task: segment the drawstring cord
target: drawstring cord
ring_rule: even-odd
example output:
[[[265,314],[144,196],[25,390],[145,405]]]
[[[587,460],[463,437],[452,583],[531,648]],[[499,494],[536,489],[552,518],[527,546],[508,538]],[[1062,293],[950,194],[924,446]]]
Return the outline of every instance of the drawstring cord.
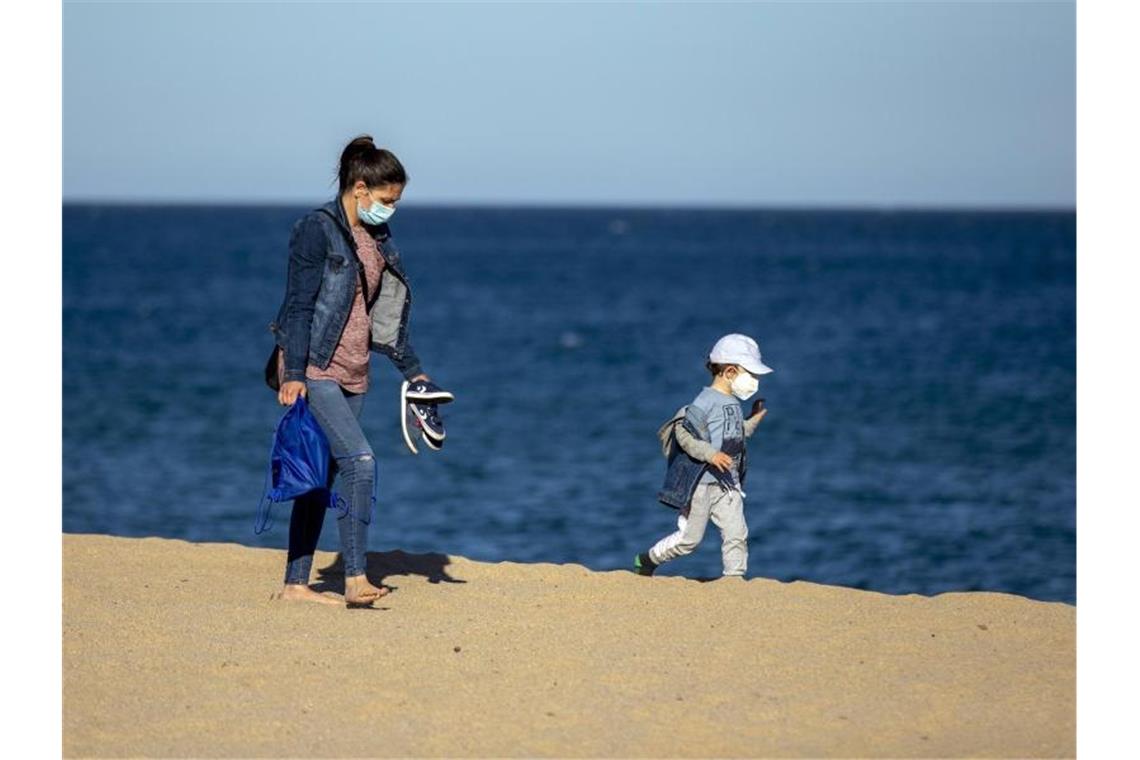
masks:
[[[272,524],[272,515],[271,506],[273,501],[270,486],[273,461],[272,462],[273,446],[271,446],[270,451],[269,464],[267,468],[262,497],[259,502],[255,518],[254,531],[255,535],[259,535],[269,529]],[[274,442],[276,438],[276,430],[274,436]]]

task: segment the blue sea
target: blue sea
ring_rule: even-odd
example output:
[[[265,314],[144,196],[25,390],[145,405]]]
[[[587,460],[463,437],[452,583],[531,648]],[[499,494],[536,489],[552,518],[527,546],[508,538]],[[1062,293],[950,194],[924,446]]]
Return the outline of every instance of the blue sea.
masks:
[[[702,362],[715,339],[727,332],[756,336],[772,373],[760,385],[770,411],[749,445],[746,515],[750,530],[749,576],[836,584],[896,594],[986,590],[1075,603],[1075,213],[442,208],[407,206],[392,221],[414,290],[411,335],[429,373],[458,397],[444,412],[448,435],[444,450],[412,456],[402,442],[398,416],[399,377],[387,359],[376,356],[363,422],[380,462],[380,497],[369,549],[458,554],[485,561],[574,562],[599,570],[629,568],[632,556],[675,528],[675,513],[654,501],[665,467],[654,432],[709,381]],[[276,527],[258,537],[252,529],[279,407],[260,374],[273,342],[267,328],[283,297],[289,230],[303,207],[65,205],[63,212],[63,530],[285,547],[289,508],[275,507]],[[712,526],[697,553],[662,568],[662,574],[709,579],[720,572],[719,537]],[[329,514],[320,546],[335,551],[337,534]]]

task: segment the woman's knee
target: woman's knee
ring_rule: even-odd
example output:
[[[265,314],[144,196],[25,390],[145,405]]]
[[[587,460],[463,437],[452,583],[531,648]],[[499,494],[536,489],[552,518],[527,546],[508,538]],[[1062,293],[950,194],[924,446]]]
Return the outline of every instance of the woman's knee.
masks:
[[[374,474],[375,466],[374,454],[370,451],[362,451],[349,456],[337,458],[337,467],[339,472],[343,474],[351,474],[354,481],[364,479],[371,480]]]

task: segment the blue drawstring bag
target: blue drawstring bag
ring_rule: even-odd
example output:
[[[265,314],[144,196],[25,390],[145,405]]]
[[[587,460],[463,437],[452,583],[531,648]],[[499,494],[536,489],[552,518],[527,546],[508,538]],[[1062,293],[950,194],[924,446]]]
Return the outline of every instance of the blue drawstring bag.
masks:
[[[327,438],[310,410],[304,397],[299,395],[282,417],[275,430],[266,482],[255,520],[254,532],[259,535],[271,526],[271,504],[293,500],[315,490],[325,497],[327,507],[337,505],[343,510],[347,505],[329,487],[330,450]]]

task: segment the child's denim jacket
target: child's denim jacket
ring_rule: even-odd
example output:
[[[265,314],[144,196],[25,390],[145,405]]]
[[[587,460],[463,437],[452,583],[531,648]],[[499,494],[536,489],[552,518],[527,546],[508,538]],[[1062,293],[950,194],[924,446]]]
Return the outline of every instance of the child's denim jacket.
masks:
[[[657,497],[662,503],[687,515],[695,489],[709,466],[707,462],[699,460],[689,455],[677,441],[678,437],[686,437],[690,449],[695,448],[709,457],[716,452],[711,443],[707,426],[700,416],[690,411],[690,406],[682,406],[659,430],[658,435],[667,463],[664,484]],[[742,486],[747,470],[747,450],[742,453],[740,468],[740,482]]]

